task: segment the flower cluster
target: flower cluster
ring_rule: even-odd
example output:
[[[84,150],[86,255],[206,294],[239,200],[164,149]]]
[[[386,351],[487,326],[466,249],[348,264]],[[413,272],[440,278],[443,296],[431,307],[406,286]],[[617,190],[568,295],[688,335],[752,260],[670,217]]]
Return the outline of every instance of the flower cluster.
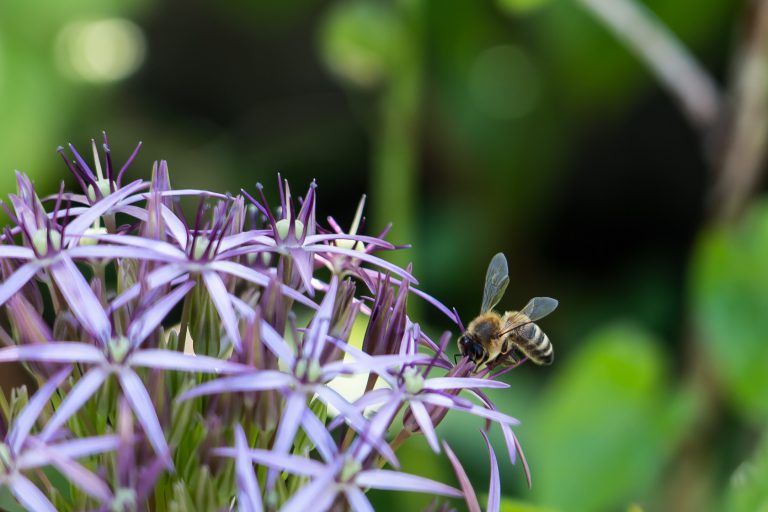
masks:
[[[523,454],[511,428],[519,422],[494,407],[482,389],[508,387],[462,359],[455,365],[446,353],[450,331],[434,342],[406,313],[411,294],[425,300],[458,324],[457,315],[417,287],[411,268],[399,268],[377,255],[397,248],[380,236],[361,235],[363,201],[347,233],[329,216],[326,228],[317,220],[315,183],[302,198],[293,198],[287,181],[278,178],[280,205],[273,210],[259,184],[254,195],[244,190],[236,196],[192,189],[173,190],[165,161],[154,164],[151,181],[122,181],[137,152],[117,171],[106,136],[100,149],[94,141],[92,167],[72,146],[60,152],[82,191],[39,198],[29,177],[17,172],[18,190],[3,207],[11,222],[0,235],[0,325],[0,362],[22,362],[39,386],[30,400],[22,388],[0,402],[5,435],[0,444],[0,482],[28,510],[286,510],[373,510],[365,493],[370,489],[412,491],[465,500],[471,510],[479,510],[478,500],[456,456],[435,428],[452,411],[476,416],[483,435],[495,423],[502,431],[512,463]],[[422,435],[435,453],[445,452],[457,475],[461,489],[399,470],[397,448],[413,434]],[[491,469],[488,510],[499,510],[500,488],[496,457],[489,444]],[[358,375],[365,384],[353,398],[339,393],[339,383]]]

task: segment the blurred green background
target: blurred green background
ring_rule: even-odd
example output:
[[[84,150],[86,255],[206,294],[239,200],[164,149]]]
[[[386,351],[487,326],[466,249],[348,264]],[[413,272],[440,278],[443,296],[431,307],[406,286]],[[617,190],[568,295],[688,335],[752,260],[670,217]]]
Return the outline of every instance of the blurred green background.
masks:
[[[40,0],[0,2],[0,193],[13,191],[13,169],[27,171],[45,194],[70,177],[54,150],[68,141],[81,148],[107,129],[116,159],[128,157],[138,139],[145,142],[132,176],[148,178],[153,159],[168,159],[175,186],[237,191],[260,181],[272,187],[279,171],[300,191],[315,177],[319,184],[319,212],[349,224],[361,194],[368,194],[368,233],[394,221],[392,242],[414,244],[398,262],[412,261],[423,288],[460,312],[466,323],[477,313],[486,265],[496,251],[508,254],[512,281],[501,307],[516,310],[535,294],[560,298],[559,311],[540,323],[556,345],[557,359],[553,367],[524,366],[505,377],[513,387],[493,395],[500,407],[524,422],[517,431],[532,468],[533,488],[528,490],[520,467],[508,464],[499,431],[491,436],[500,458],[505,511],[768,510],[768,451],[761,440],[768,416],[768,206],[757,196],[737,219],[719,223],[709,208],[719,146],[690,124],[645,65],[577,0],[370,0],[152,1]],[[729,84],[740,38],[760,2],[647,0],[645,4],[725,87]],[[441,426],[483,495],[489,472],[486,453],[477,422],[452,414]],[[431,455],[422,439],[407,442],[403,457],[406,470],[453,480],[446,458]],[[379,509],[418,510],[429,496],[376,496]],[[444,318],[414,301],[412,313],[436,335],[450,326]]]

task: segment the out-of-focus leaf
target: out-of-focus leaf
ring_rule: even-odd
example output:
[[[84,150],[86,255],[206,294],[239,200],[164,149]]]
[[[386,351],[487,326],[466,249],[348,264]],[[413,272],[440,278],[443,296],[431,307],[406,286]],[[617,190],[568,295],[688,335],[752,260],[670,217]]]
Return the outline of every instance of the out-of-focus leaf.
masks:
[[[764,419],[768,414],[768,373],[765,369],[768,358],[768,345],[765,334],[768,330],[768,266],[765,261],[768,256],[768,203],[764,202],[754,206],[737,228],[716,227],[705,233],[697,246],[692,273],[692,297],[698,336],[711,357],[717,377],[722,383],[729,399],[741,414],[753,420]]]
[[[408,33],[393,8],[384,2],[358,0],[339,4],[330,11],[322,26],[320,44],[323,59],[330,70],[340,78],[358,87],[369,87],[377,85],[386,79],[401,60],[408,56]]]
[[[721,509],[733,512],[768,512],[768,435],[766,435],[752,458],[741,465],[733,474],[726,497],[726,505]]]
[[[666,381],[666,362],[656,340],[635,328],[617,326],[603,330],[586,341],[580,351],[567,361],[561,361],[560,372],[539,398],[539,409],[532,419],[524,421],[519,433],[530,463],[533,479],[532,493],[539,503],[571,510],[610,510],[647,498],[672,450],[692,416],[691,397],[684,395],[671,397]]]
[[[558,512],[558,509],[536,505],[516,500],[502,499],[501,502],[500,512]]]
[[[499,0],[497,2],[502,9],[512,13],[525,13],[536,9],[548,4],[552,0]]]
[[[4,487],[0,487],[0,509],[9,512],[24,512],[24,508],[20,506],[11,493],[7,486],[2,486]]]

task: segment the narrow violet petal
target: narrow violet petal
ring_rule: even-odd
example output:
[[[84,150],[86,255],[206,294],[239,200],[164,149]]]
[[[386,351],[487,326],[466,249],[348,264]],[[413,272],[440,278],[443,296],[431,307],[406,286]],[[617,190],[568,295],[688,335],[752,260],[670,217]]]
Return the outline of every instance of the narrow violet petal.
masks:
[[[360,487],[368,487],[385,490],[395,490],[410,491],[454,497],[461,497],[462,493],[458,490],[445,484],[423,477],[390,470],[375,469],[360,472],[355,479],[355,483]]]
[[[499,469],[495,453],[485,432],[481,430],[481,433],[486,443],[489,452],[490,464],[490,477],[488,497],[487,508],[487,512],[499,512],[500,508],[500,497],[501,493]]]
[[[133,206],[125,205],[117,205],[113,210],[113,211],[126,214],[131,216],[139,220],[146,222],[148,219],[148,215],[146,210],[142,208]]]
[[[141,285],[137,283],[133,285],[123,292],[112,301],[109,305],[107,312],[108,314],[112,314],[113,312],[118,310],[139,296],[141,292]]]
[[[107,377],[109,372],[100,367],[94,367],[84,374],[77,382],[59,405],[56,411],[44,428],[39,437],[45,442],[53,436],[69,418],[77,412],[80,408],[99,388]]]
[[[262,512],[263,506],[258,482],[255,475],[252,459],[249,458],[247,453],[249,448],[245,433],[241,425],[237,424],[235,432],[235,441],[236,459],[235,457],[236,476],[238,491],[238,505],[240,510],[252,512]]]
[[[162,197],[198,196],[204,198],[227,199],[227,195],[220,193],[205,190],[191,189],[176,189],[174,190],[165,190],[158,193]],[[125,204],[131,204],[142,201],[148,200],[154,192],[144,192],[132,196],[124,201]]]
[[[462,406],[449,398],[445,396],[434,393],[424,393],[417,396],[423,401],[436,405],[466,412],[483,418],[492,420],[501,423],[505,423],[511,425],[517,425],[520,423],[517,419],[494,410],[487,409],[473,404],[467,407]]]
[[[189,390],[178,397],[177,401],[183,401],[200,396],[214,394],[257,391],[287,387],[294,382],[293,376],[282,372],[270,370],[263,370],[235,376],[221,378],[207,382]]]
[[[425,363],[431,361],[432,356],[420,353],[401,355],[386,355],[372,356],[361,350],[346,343],[329,336],[328,341],[332,342],[335,346],[354,357],[357,361],[353,362],[346,360],[330,362],[323,366],[323,375],[332,378],[339,374],[349,374],[365,372],[377,373],[388,382],[392,382],[388,378],[389,374],[386,370],[392,367],[413,363]]]
[[[95,245],[87,246],[77,246],[67,250],[67,254],[73,258],[88,258],[119,259],[130,258],[140,260],[162,261],[169,262],[177,261],[177,258],[172,258],[149,251],[143,248],[119,245]]]
[[[314,258],[312,253],[304,250],[301,248],[289,248],[288,251],[292,259],[294,268],[298,271],[299,275],[306,290],[309,295],[313,295],[314,291],[312,285],[314,266]]]
[[[127,335],[131,343],[132,347],[139,347],[149,335],[152,334],[169,313],[176,305],[194,286],[194,282],[187,282],[176,288],[148,308],[137,318],[132,321],[127,330]]]
[[[119,374],[119,379],[124,395],[129,402],[150,443],[153,447],[157,455],[164,459],[166,467],[172,469],[173,465],[170,455],[170,451],[165,438],[163,430],[160,424],[152,401],[141,379],[132,371],[124,368]]]
[[[435,453],[440,453],[439,442],[429,413],[424,405],[417,401],[412,401],[409,405],[415,419],[421,431],[425,436],[430,446]]]
[[[326,462],[331,461],[337,453],[337,449],[334,441],[327,429],[326,425],[318,419],[311,409],[306,408],[302,417],[302,426],[308,437],[312,440],[321,456]]]
[[[500,425],[507,447],[510,460],[511,464],[516,464],[516,440],[511,428],[507,425],[502,423]]]
[[[49,271],[72,312],[84,328],[105,346],[111,337],[111,324],[100,302],[85,279],[69,256],[61,252],[58,262],[49,267]]]
[[[71,222],[67,226],[65,233],[68,238],[73,236],[73,241],[76,245],[78,237],[94,224],[94,221],[106,213],[121,201],[133,193],[150,184],[139,181],[136,181],[111,194],[93,205]]]
[[[532,485],[532,480],[531,475],[530,468],[521,446],[518,440],[514,435],[510,429],[508,429],[513,441],[515,449],[522,463],[527,482],[529,489]],[[501,424],[503,431],[505,426],[506,425]],[[507,436],[505,432],[505,442]]]
[[[372,431],[369,423],[355,407],[344,399],[338,392],[326,386],[317,385],[314,390],[318,397],[329,406],[335,408],[358,433],[365,436],[365,441],[370,444],[391,464],[396,467],[399,463],[394,452],[387,442],[383,438],[383,432],[378,435]]]
[[[228,251],[247,243],[254,243],[255,238],[264,234],[266,230],[251,230],[238,233],[224,237],[219,248],[220,252]],[[271,230],[267,231],[271,233]]]
[[[250,370],[248,366],[208,356],[186,354],[178,352],[160,349],[144,349],[133,353],[128,360],[129,366],[139,366],[157,369],[220,374],[233,373],[238,373]]]
[[[374,389],[366,393],[360,398],[354,402],[354,406],[361,411],[369,407],[372,407],[387,402],[394,394],[392,389],[382,388]]]
[[[339,491],[334,484],[334,475],[330,473],[316,479],[307,485],[303,487],[286,502],[280,510],[280,512],[305,512],[310,510],[313,512],[324,512],[328,510],[333,503]]]
[[[272,448],[273,452],[279,454],[287,454],[292,446],[304,412],[307,409],[306,398],[303,393],[290,393],[285,400],[285,404]],[[278,475],[278,471],[274,469],[270,469],[267,478],[266,487],[268,490],[272,489]]]
[[[102,453],[116,450],[120,442],[119,436],[115,435],[107,435],[91,437],[79,438],[51,445],[50,448],[55,450],[58,454],[71,459],[77,459],[94,454]]]
[[[271,450],[257,449],[249,449],[246,454],[250,460],[260,465],[269,467],[303,476],[321,476],[328,473],[328,467],[320,462],[301,456],[286,454],[278,454]],[[214,448],[213,453],[218,456],[234,458],[238,457],[238,450],[230,447]]]
[[[44,385],[37,391],[24,408],[15,419],[12,427],[8,435],[7,442],[13,453],[19,453],[24,442],[31,429],[45,406],[49,403],[50,398],[60,385],[68,376],[72,370],[72,366],[67,366],[59,371],[46,381]]]
[[[161,267],[149,273],[146,279],[146,283],[149,288],[156,288],[172,282],[178,277],[186,273],[187,269],[181,264],[170,264]]]
[[[70,342],[53,342],[31,345],[13,346],[0,349],[0,362],[27,361],[35,361],[55,363],[97,363],[105,361],[103,353],[95,347],[84,343]]]
[[[492,420],[501,423],[511,425],[518,425],[520,424],[519,420],[507,415],[494,410],[487,409],[479,406],[473,405],[467,412],[477,416]]]
[[[395,249],[394,245],[380,238],[363,235],[354,235],[343,233],[330,233],[332,234],[313,235],[305,237],[304,245],[313,245],[328,241],[343,240],[352,240],[374,245],[382,249]]]
[[[392,404],[397,403],[398,406],[400,402],[396,402],[395,397],[400,397],[391,388],[378,388],[367,392],[352,404],[355,408],[362,413],[368,408],[377,406],[388,402]],[[332,431],[344,422],[345,418],[340,415],[333,419],[328,426],[328,430]]]
[[[216,272],[209,271],[202,274],[208,292],[218,312],[225,330],[230,340],[238,352],[241,350],[241,342],[237,319],[226,287],[222,279]]]
[[[424,388],[439,390],[473,388],[508,388],[510,385],[503,382],[480,378],[458,377],[438,377],[425,380]]]
[[[338,279],[334,274],[328,289],[305,334],[303,346],[304,356],[309,360],[317,360],[322,352],[331,323],[338,285]]]
[[[186,250],[187,237],[188,233],[187,229],[182,220],[178,218],[172,210],[163,204],[161,202],[161,214],[166,227],[173,238],[183,250]]]
[[[207,265],[207,268],[232,275],[251,282],[263,287],[267,287],[271,278],[264,274],[238,263],[230,261],[216,261]],[[281,283],[280,290],[284,295],[304,305],[313,309],[317,309],[318,305],[299,292]]]
[[[147,251],[147,259],[150,259],[152,255],[156,255],[158,260],[167,261],[187,261],[187,257],[185,253],[173,245],[163,241],[123,234],[100,234],[96,235],[89,235],[89,237],[100,241],[129,246]]]
[[[8,483],[11,491],[16,498],[25,508],[31,512],[56,512],[56,508],[53,505],[47,498],[33,483],[23,476],[15,473]]]
[[[39,263],[35,261],[21,266],[9,276],[9,278],[0,284],[0,305],[4,304],[9,299],[15,294],[31,279],[32,279],[41,267]]]
[[[52,447],[46,451],[50,451],[50,459],[53,465],[71,482],[88,494],[102,502],[109,502],[112,498],[112,494],[108,486],[100,478],[80,464],[74,461],[60,455]]]
[[[275,355],[290,367],[293,367],[295,361],[295,357],[290,347],[284,339],[266,320],[262,320],[260,326],[261,339],[265,346]]]
[[[464,498],[470,512],[482,512],[476,494],[467,474],[459,460],[447,442],[443,441],[443,446],[452,466],[461,486]]]
[[[395,265],[375,256],[358,251],[335,246],[324,245],[303,246],[304,251],[317,252],[326,252],[340,254],[364,261],[380,267],[406,279],[410,282],[417,284],[418,282],[409,272]]]
[[[379,409],[370,421],[370,426],[365,436],[360,436],[353,446],[356,460],[361,461],[365,460],[375,446],[369,439],[377,440],[383,438],[401,406],[402,394],[393,394],[392,399]],[[394,462],[389,462],[392,466],[399,469],[399,462],[395,457]]]
[[[32,259],[36,256],[33,250],[27,247],[19,246],[4,245],[0,245],[0,258]]]
[[[234,295],[230,294],[229,293],[229,297],[240,316],[250,320],[254,318],[255,314],[255,310],[248,304]]]
[[[349,505],[352,511],[353,512],[375,512],[370,502],[362,491],[356,487],[346,487],[344,491]]]

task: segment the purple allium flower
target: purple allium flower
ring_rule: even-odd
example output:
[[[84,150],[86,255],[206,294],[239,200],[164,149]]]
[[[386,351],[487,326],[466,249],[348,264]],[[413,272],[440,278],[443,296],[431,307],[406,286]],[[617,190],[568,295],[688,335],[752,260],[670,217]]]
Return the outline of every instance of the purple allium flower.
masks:
[[[186,283],[145,309],[143,313],[133,318],[122,334],[110,324],[106,314],[100,305],[88,312],[108,324],[108,330],[97,339],[99,345],[72,341],[57,341],[35,346],[17,346],[0,349],[0,362],[21,361],[31,361],[47,363],[82,364],[91,366],[71,390],[41,433],[43,439],[50,439],[66,421],[97,391],[111,374],[116,377],[123,392],[157,453],[171,466],[169,449],[146,387],[132,368],[139,367],[190,372],[221,373],[243,371],[247,367],[219,359],[203,356],[192,356],[172,351],[156,349],[142,349],[141,345],[155,330],[171,309],[190,288],[192,283]]]
[[[113,166],[111,151],[106,132],[102,132],[103,140],[102,147],[105,165],[103,169],[99,156],[96,142],[92,139],[92,145],[95,173],[91,169],[72,144],[67,145],[75,160],[68,159],[62,146],[57,151],[85,193],[83,196],[69,195],[71,200],[85,204],[92,204],[120,189],[123,176],[135,159],[143,143],[139,142],[131,155],[118,171]]]
[[[285,398],[285,406],[272,449],[277,454],[287,453],[294,440],[297,431],[301,425],[311,438],[315,432],[307,426],[307,421],[311,421],[312,412],[307,414],[309,401],[315,396],[329,407],[339,410],[343,419],[358,432],[368,431],[367,422],[359,411],[327,384],[338,375],[381,372],[390,366],[423,358],[417,355],[399,357],[385,356],[381,357],[367,356],[352,363],[333,361],[324,364],[320,357],[327,339],[339,281],[334,277],[320,307],[306,331],[298,352],[295,356],[289,346],[267,326],[263,333],[265,340],[270,340],[268,346],[288,366],[288,370],[258,370],[208,382],[183,394],[179,400],[185,400],[199,396],[232,392],[252,392],[268,390],[280,390]],[[368,439],[391,463],[396,464],[396,458],[387,444],[376,438]],[[270,484],[277,473],[271,472]],[[313,438],[314,443],[320,443],[319,439]]]
[[[436,342],[408,316],[408,297],[418,295],[460,327],[458,313],[415,286],[413,266],[397,267],[374,253],[401,249],[384,240],[389,228],[376,236],[364,235],[363,199],[347,232],[330,216],[325,227],[316,220],[317,187],[313,181],[304,197],[294,201],[287,180],[278,179],[280,208],[272,212],[260,185],[259,199],[194,189],[173,190],[166,161],[155,162],[151,182],[123,183],[124,174],[135,158],[138,146],[119,170],[114,165],[106,134],[100,149],[94,141],[92,167],[70,144],[71,160],[60,151],[83,193],[59,192],[41,201],[28,177],[17,173],[18,192],[10,196],[10,225],[0,237],[0,362],[22,361],[41,388],[24,407],[25,393],[14,394],[2,411],[9,433],[0,444],[0,480],[27,509],[48,511],[61,504],[69,509],[132,510],[141,508],[228,510],[324,510],[341,507],[369,512],[368,489],[423,492],[451,498],[462,497],[473,511],[480,507],[461,464],[435,429],[446,415],[460,410],[501,428],[512,463],[520,456],[530,485],[530,473],[512,428],[518,421],[499,410],[482,390],[507,387],[490,368],[478,372],[465,357],[454,366],[445,351],[454,334],[447,332]],[[463,490],[400,471],[396,451],[412,433],[422,433],[434,452],[446,451]],[[500,500],[498,463],[485,431],[481,431],[489,450],[491,470],[488,510],[497,511]],[[38,469],[52,465],[73,485],[68,497],[46,484]],[[335,388],[349,376],[366,384],[347,399]],[[198,202],[193,219],[182,214],[181,198]]]
[[[308,294],[313,295],[312,279],[314,271],[314,255],[338,254],[351,257],[359,261],[376,265],[386,270],[415,282],[413,276],[408,272],[380,258],[371,255],[369,251],[358,251],[344,246],[352,242],[368,243],[370,247],[377,247],[383,249],[394,249],[393,245],[380,238],[354,234],[337,233],[317,234],[317,230],[315,214],[316,186],[313,181],[297,215],[291,198],[287,180],[283,184],[280,180],[281,208],[281,219],[276,219],[270,210],[261,185],[257,185],[263,204],[259,202],[246,192],[242,191],[250,200],[267,218],[271,229],[271,233],[254,239],[255,243],[263,245],[259,250],[289,254]]]
[[[44,466],[53,465],[86,493],[101,501],[107,501],[112,498],[108,486],[95,475],[73,460],[93,454],[114,450],[117,446],[117,436],[105,436],[90,438],[83,438],[52,444],[47,444],[29,434],[41,412],[57,388],[68,377],[72,367],[65,367],[48,380],[38,391],[15,419],[13,427],[0,445],[0,485],[7,485],[16,498],[27,508],[34,511],[54,511],[55,507],[50,501],[23,473]]]
[[[245,450],[250,461],[273,468],[306,477],[312,480],[288,500],[281,510],[285,512],[300,512],[311,509],[319,512],[327,510],[339,496],[344,496],[350,508],[355,511],[369,511],[373,509],[364,492],[368,488],[391,490],[400,490],[448,496],[462,496],[459,491],[449,486],[426,478],[400,472],[370,467],[369,451],[359,449],[366,444],[362,437],[345,452],[339,452],[327,432],[321,428],[317,428],[317,435],[326,438],[317,445],[324,457],[324,463],[293,455],[282,454],[271,451],[256,449]],[[238,442],[235,449],[221,448],[214,452],[221,456],[236,457],[242,461],[245,437],[240,426],[236,427]],[[238,466],[239,473],[248,473],[248,468]]]

